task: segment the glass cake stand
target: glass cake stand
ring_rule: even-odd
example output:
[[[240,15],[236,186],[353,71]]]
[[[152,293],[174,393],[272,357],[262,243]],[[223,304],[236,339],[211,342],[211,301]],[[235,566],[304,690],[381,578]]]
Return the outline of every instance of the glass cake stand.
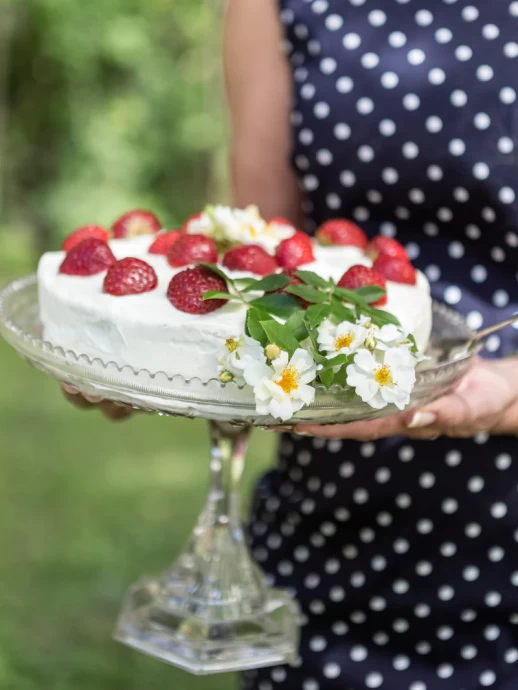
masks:
[[[248,551],[240,510],[240,481],[245,459],[248,435],[252,427],[280,426],[273,417],[256,415],[252,391],[233,382],[224,384],[217,380],[185,379],[179,375],[141,370],[62,349],[42,340],[36,276],[28,276],[12,283],[0,292],[0,333],[29,364],[58,380],[77,387],[83,393],[130,405],[137,409],[169,415],[209,419],[211,437],[210,486],[206,502],[186,549],[161,576],[144,578],[129,591],[115,633],[117,639],[145,653],[197,674],[241,670],[293,662],[297,659],[299,613],[297,603],[286,592],[268,587],[264,577]],[[450,391],[467,370],[481,343],[473,344],[474,335],[459,314],[439,304],[434,304],[430,359],[419,366],[410,407],[423,405]],[[304,422],[331,424],[376,418],[396,411],[391,407],[378,411],[353,398],[349,390],[334,386],[328,390],[317,386],[315,402],[297,413],[285,428]]]

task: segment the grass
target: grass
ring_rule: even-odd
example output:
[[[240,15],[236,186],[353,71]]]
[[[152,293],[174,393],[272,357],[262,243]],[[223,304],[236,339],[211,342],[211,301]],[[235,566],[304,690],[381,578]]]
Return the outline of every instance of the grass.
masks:
[[[0,689],[7,690],[151,690],[167,688],[182,690],[233,690],[236,678],[223,675],[197,678],[121,646],[110,638],[125,589],[144,573],[156,573],[168,566],[185,542],[203,502],[208,476],[208,445],[204,421],[174,420],[147,414],[121,425],[109,423],[93,412],[78,412],[63,400],[54,381],[31,368],[0,339]],[[245,476],[245,496],[259,473],[269,465],[274,453],[274,439],[265,434],[255,435]],[[31,268],[26,261],[0,262],[0,284]]]

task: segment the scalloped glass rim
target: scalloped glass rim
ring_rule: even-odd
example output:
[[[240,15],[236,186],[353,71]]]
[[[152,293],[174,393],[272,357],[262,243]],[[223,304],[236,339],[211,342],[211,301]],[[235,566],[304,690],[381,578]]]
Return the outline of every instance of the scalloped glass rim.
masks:
[[[223,383],[216,378],[205,381],[198,378],[185,379],[182,375],[144,369],[137,370],[129,365],[124,365],[64,349],[38,337],[38,314],[37,279],[34,274],[13,281],[0,292],[0,333],[21,355],[37,368],[59,380],[75,385],[83,392],[132,405],[140,409],[190,417],[198,417],[265,426],[279,423],[273,417],[256,415],[252,392],[245,384]],[[451,389],[468,368],[473,355],[468,353],[452,359],[450,352],[441,346],[441,337],[449,341],[463,339],[468,340],[474,335],[457,312],[439,303],[433,303],[434,325],[432,359],[420,365],[417,370],[417,380],[409,408],[433,399]],[[318,384],[315,403],[296,414],[293,420],[332,423],[380,417],[398,411],[392,406],[379,411],[352,397],[352,390],[335,384],[329,390]]]

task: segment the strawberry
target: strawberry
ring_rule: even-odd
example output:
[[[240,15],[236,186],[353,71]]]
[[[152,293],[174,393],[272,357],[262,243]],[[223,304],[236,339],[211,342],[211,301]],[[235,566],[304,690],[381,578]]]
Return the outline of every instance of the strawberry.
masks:
[[[145,234],[152,234],[157,232],[163,227],[158,219],[152,212],[145,210],[134,210],[124,214],[113,223],[112,230],[115,239],[133,237]]]
[[[294,227],[293,223],[287,219],[282,217],[272,217],[268,222],[269,225],[276,225],[288,227]]]
[[[396,240],[392,238],[379,235],[371,240],[367,246],[366,253],[373,261],[381,254],[382,254],[409,262],[410,260],[406,251],[402,245]]]
[[[329,246],[337,245],[342,246],[355,246],[365,250],[368,243],[367,236],[357,225],[350,221],[343,219],[333,219],[322,224],[316,233],[316,237],[320,245]]]
[[[167,255],[169,264],[174,267],[179,267],[202,262],[207,263],[216,263],[218,256],[218,252],[215,242],[210,238],[204,235],[192,234],[193,235],[183,234],[170,248]]]
[[[416,285],[416,272],[412,264],[405,260],[400,259],[396,259],[386,255],[380,254],[373,265],[373,269],[383,276],[386,279],[393,282]]]
[[[215,299],[203,300],[204,293],[208,291],[227,291],[226,282],[219,276],[205,267],[198,266],[184,270],[176,274],[170,282],[167,293],[167,297],[175,308],[186,313],[201,315],[209,313],[223,307],[228,301],[223,299]]]
[[[167,255],[169,248],[184,234],[180,231],[168,231],[157,236],[148,249],[148,253],[155,254],[163,255]]]
[[[109,232],[100,226],[92,225],[89,225],[78,228],[66,237],[62,244],[62,250],[67,252],[82,241],[89,238],[95,238],[107,242],[109,239]]]
[[[338,286],[348,289],[353,290],[363,287],[370,286],[378,286],[384,289],[386,288],[386,279],[376,271],[363,265],[354,265],[347,270],[338,283]],[[387,296],[386,294],[372,305],[379,308],[387,303]]]
[[[202,216],[203,215],[202,211],[192,215],[187,218],[184,222],[182,226],[182,232],[183,232],[187,233],[189,230],[189,226],[191,222],[191,221],[195,221],[199,220]]]
[[[140,259],[129,257],[118,261],[109,269],[105,277],[103,287],[104,292],[114,296],[118,296],[135,295],[154,290],[158,284],[157,276],[153,268],[148,264]]]
[[[314,258],[312,242],[310,238],[302,232],[298,231],[289,238],[282,241],[277,247],[276,256],[277,261],[280,266],[286,269],[293,269],[298,267],[303,264],[313,262]]]
[[[265,276],[274,273],[278,268],[275,258],[268,254],[263,248],[258,245],[251,244],[238,246],[227,251],[223,258],[222,262],[228,269],[238,271],[247,271],[261,276]]]
[[[89,238],[83,240],[72,248],[67,254],[60,267],[59,272],[63,274],[78,276],[90,276],[104,271],[110,268],[116,261],[111,249],[105,241],[95,238]]]

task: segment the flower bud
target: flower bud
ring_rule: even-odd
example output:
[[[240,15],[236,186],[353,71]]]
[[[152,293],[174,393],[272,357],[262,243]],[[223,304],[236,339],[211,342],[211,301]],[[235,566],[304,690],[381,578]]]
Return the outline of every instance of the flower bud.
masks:
[[[219,378],[222,383],[227,383],[231,382],[234,378],[233,374],[227,370],[223,370],[225,371],[222,371]]]
[[[281,352],[281,350],[278,345],[274,344],[268,344],[265,349],[265,353],[267,358],[271,361],[276,359],[280,356]]]
[[[365,346],[367,350],[371,351],[371,352],[375,350],[377,343],[376,339],[372,336],[368,336],[365,341]]]

